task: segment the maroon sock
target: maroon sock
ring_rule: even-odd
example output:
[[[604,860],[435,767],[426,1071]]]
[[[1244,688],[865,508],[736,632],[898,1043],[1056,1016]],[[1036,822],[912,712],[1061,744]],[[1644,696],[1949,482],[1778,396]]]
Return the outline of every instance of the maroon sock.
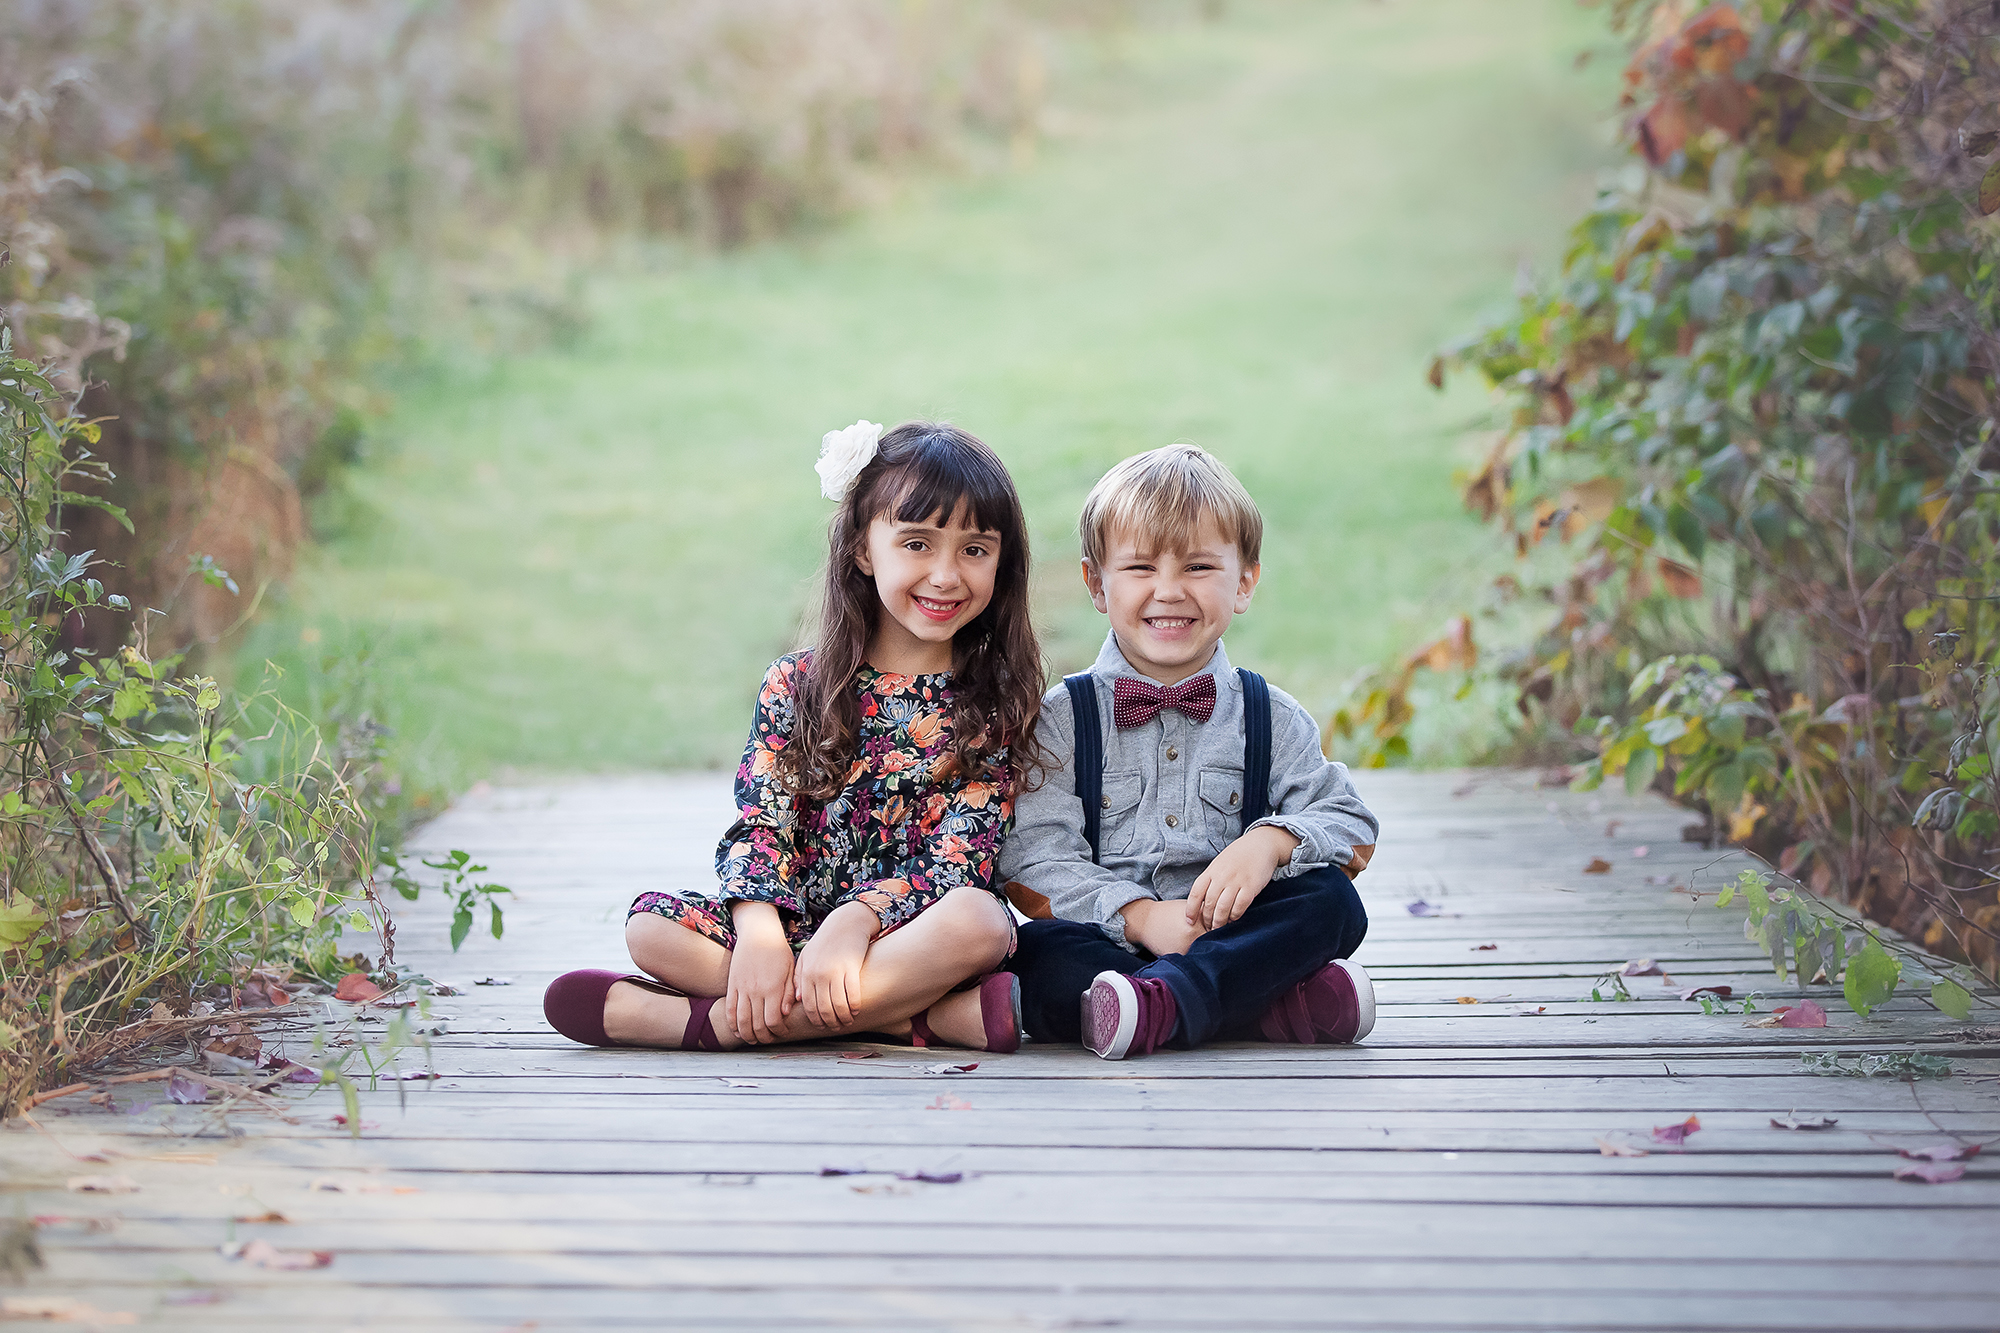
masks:
[[[1170,1039],[1178,1023],[1178,1004],[1165,979],[1130,976],[1130,980],[1142,999],[1139,1025],[1127,1055],[1143,1055],[1152,1053]]]

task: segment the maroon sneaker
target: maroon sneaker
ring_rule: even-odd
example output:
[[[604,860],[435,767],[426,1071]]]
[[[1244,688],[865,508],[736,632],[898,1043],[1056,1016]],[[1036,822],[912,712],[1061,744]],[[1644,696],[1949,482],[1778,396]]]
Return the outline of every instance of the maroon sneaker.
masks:
[[[1081,998],[1082,1042],[1100,1058],[1111,1060],[1152,1053],[1170,1037],[1178,1021],[1178,1005],[1163,979],[1134,977],[1110,970],[1099,973]]]
[[[1360,1041],[1371,1032],[1376,1016],[1372,982],[1363,968],[1350,960],[1339,959],[1277,998],[1259,1019],[1259,1029],[1266,1041],[1295,1044],[1346,1044]]]

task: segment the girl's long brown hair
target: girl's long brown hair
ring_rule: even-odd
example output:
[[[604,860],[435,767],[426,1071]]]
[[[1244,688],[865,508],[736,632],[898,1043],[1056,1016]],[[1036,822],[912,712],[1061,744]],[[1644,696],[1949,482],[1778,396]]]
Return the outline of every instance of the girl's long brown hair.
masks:
[[[1004,465],[986,443],[949,424],[918,421],[902,424],[882,436],[876,455],[857,477],[832,522],[819,629],[808,670],[799,673],[793,735],[777,757],[778,778],[796,795],[816,802],[830,799],[842,789],[859,750],[860,709],[853,684],[884,610],[874,582],[856,563],[875,518],[948,524],[957,516],[1000,537],[993,598],[979,616],[955,634],[952,644],[953,752],[946,767],[968,777],[983,770],[1004,746],[1014,791],[1024,788],[1030,768],[1044,763],[1034,733],[1043,686],[1041,655],[1028,612],[1029,539],[1018,496]]]

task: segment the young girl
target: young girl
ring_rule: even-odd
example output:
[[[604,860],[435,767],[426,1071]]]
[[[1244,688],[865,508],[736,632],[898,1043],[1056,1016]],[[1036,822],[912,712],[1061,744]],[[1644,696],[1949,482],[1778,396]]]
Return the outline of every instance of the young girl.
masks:
[[[1001,1052],[1019,1046],[1019,986],[1011,973],[993,971],[1013,952],[1013,921],[995,882],[996,856],[1033,750],[1043,671],[1028,614],[1029,547],[1018,497],[1000,460],[981,440],[948,425],[913,422],[890,431],[862,422],[826,436],[818,468],[826,495],[842,504],[832,525],[820,632],[814,649],[780,658],[765,676],[735,788],[739,815],[717,848],[717,893],[641,893],[627,915],[626,942],[642,976],[588,970],[559,976],[544,996],[551,1026],[579,1043],[714,1050],[866,1032]]]

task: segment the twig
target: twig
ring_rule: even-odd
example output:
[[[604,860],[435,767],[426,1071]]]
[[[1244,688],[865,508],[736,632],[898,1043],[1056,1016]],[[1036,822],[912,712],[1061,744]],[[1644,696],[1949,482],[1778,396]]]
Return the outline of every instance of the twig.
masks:
[[[51,777],[51,784],[57,793],[71,822],[91,859],[102,876],[108,893],[128,923],[143,941],[151,942],[150,933],[127,898],[115,869],[100,844],[83,822],[82,815],[49,748],[47,731],[45,727],[38,743]]]
[[[108,1085],[167,1079],[181,1067],[177,1066],[131,1074],[119,1075],[69,1085],[35,1094],[23,1100],[16,1113],[25,1117],[35,1106],[79,1092],[92,1090]]]

